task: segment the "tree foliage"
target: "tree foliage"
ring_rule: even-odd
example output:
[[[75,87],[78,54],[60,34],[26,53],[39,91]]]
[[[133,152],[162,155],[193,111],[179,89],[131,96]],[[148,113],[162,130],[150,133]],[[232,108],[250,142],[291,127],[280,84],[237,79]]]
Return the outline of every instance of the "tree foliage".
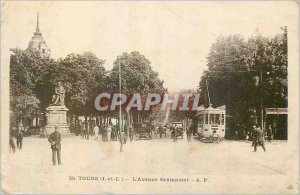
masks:
[[[15,117],[17,122],[24,118],[29,117],[36,111],[42,102],[41,100],[43,100],[40,95],[37,91],[39,91],[38,85],[44,78],[44,72],[55,62],[51,59],[45,56],[40,55],[40,53],[36,51],[32,50],[28,50],[12,49],[11,51],[13,52],[10,59],[10,109],[12,113]]]
[[[119,91],[119,73],[121,77],[121,84],[122,92],[126,93],[127,95],[131,95],[135,93],[141,94],[142,102],[145,102],[146,94],[151,93],[165,94],[166,90],[163,85],[163,81],[159,79],[158,73],[152,69],[150,62],[146,57],[138,52],[133,52],[129,53],[123,53],[122,55],[118,56],[113,65],[114,65],[108,79],[110,81],[107,86],[109,90]],[[143,112],[140,116],[144,118],[153,119],[156,112],[148,111],[150,112]],[[133,119],[136,120],[136,114]]]
[[[122,90],[127,91],[133,93],[163,93],[166,91],[163,86],[163,81],[159,79],[157,71],[154,71],[150,65],[150,61],[138,52],[132,52],[130,53],[125,53],[122,55],[117,57],[117,59],[115,60],[113,68],[110,74],[110,80],[111,82],[109,88],[113,90],[119,90],[119,64],[120,66],[121,74]]]
[[[71,113],[79,115],[86,115],[90,114],[94,112],[94,105],[93,103],[98,91],[104,87],[103,84],[106,77],[106,72],[104,66],[105,61],[99,58],[94,54],[90,52],[86,52],[82,54],[70,54],[65,58],[59,60],[58,65],[59,73],[56,79],[58,81],[63,81],[64,85],[67,92],[66,97],[66,104],[70,109]]]
[[[262,94],[263,103],[263,107],[287,107],[287,32],[286,28],[282,28],[282,33],[272,38],[267,38],[260,35],[253,37],[246,40],[239,35],[233,35],[225,37],[220,37],[211,47],[207,60],[208,70],[204,72],[199,85],[199,90],[208,107],[208,98],[207,85],[208,87],[211,101],[214,106],[226,105],[227,113],[230,124],[229,128],[232,130],[241,130],[250,129],[253,122],[253,116],[260,118],[260,97]],[[262,74],[262,80],[260,80],[260,74]]]

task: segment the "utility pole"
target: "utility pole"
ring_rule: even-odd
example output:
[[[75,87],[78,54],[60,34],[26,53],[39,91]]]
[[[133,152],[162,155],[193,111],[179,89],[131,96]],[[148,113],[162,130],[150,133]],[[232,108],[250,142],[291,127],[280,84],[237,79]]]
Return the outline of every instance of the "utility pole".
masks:
[[[124,137],[122,130],[123,121],[122,118],[122,113],[121,104],[119,107],[119,126],[120,142],[120,152],[124,151],[123,150],[123,138],[124,140],[123,135]],[[119,95],[121,100],[121,89],[122,91],[121,83],[122,85],[121,80],[121,69],[120,62],[118,63],[119,75]]]
[[[263,76],[262,71],[263,73],[262,68],[262,66],[260,66],[260,100],[261,116],[261,122],[260,120],[261,124],[261,128],[263,131],[264,126],[263,128],[264,122],[264,118],[263,103],[263,97],[262,92],[263,94],[262,86]]]
[[[259,85],[260,101],[260,126],[263,131],[264,119],[263,103],[262,87],[263,77],[263,75],[262,64],[260,64],[259,69]],[[257,55],[258,54],[254,53],[254,62],[256,66],[257,64]]]

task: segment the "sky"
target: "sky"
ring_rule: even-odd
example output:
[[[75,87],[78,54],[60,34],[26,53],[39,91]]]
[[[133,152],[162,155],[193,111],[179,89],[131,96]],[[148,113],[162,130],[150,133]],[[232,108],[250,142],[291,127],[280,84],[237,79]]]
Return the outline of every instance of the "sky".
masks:
[[[40,16],[40,30],[51,52],[52,57],[57,58],[64,57],[71,53],[82,53],[86,51],[94,52],[98,57],[106,60],[105,68],[110,70],[116,57],[124,52],[138,51],[151,61],[151,65],[165,82],[165,86],[171,91],[186,89],[196,89],[202,73],[206,68],[206,60],[211,44],[215,42],[218,37],[235,34],[240,34],[246,38],[259,34],[266,36],[272,36],[281,32],[280,27],[287,25],[295,16],[293,11],[298,8],[296,1],[268,1],[262,2],[254,1],[244,2],[230,1],[226,2],[214,1],[206,1],[202,2],[196,1],[183,2],[177,1],[146,1],[140,2],[134,1],[124,2],[118,1],[112,2],[91,1],[87,2],[81,1],[53,1],[22,1],[2,2],[1,31],[1,66],[8,66],[10,53],[9,49],[18,47],[25,50],[36,28],[36,16],[38,11]]]

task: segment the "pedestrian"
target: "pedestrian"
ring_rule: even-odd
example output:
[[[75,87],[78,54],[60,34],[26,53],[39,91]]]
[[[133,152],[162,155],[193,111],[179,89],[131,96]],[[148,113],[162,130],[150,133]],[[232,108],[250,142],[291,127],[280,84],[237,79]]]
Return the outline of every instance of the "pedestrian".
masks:
[[[253,125],[252,134],[251,132],[252,138],[252,145],[250,146],[254,147],[255,143],[255,138],[256,130],[257,126],[255,125]]]
[[[110,143],[111,139],[111,135],[112,129],[111,125],[108,125],[107,128],[107,141],[109,141]]]
[[[9,139],[10,153],[12,150],[14,154],[16,150],[16,149],[14,141],[14,134],[12,130],[11,130],[9,135]]]
[[[95,134],[95,140],[97,140],[99,135],[99,128],[96,124],[95,127],[94,126],[93,130]]]
[[[165,125],[163,128],[163,132],[165,136],[166,139],[167,129],[168,127]]]
[[[134,132],[133,127],[130,127],[129,130],[129,134],[130,142],[134,141],[133,140]]]
[[[159,126],[158,131],[158,132],[160,136],[161,139],[162,137],[163,131],[163,127],[161,126]]]
[[[123,152],[123,145],[126,144],[126,136],[124,131],[120,131],[120,135],[118,136],[120,136],[119,140],[121,145],[120,146],[120,152]]]
[[[81,136],[83,140],[85,137],[85,131],[84,133],[85,130],[84,123],[81,123],[80,126]]]
[[[93,129],[93,125],[91,121],[90,121],[88,125],[88,128],[89,132],[88,136],[90,136],[94,135]]]
[[[254,136],[254,152],[258,151],[257,150],[257,146],[262,146],[263,150],[266,151],[264,138],[263,131],[259,126],[258,128],[256,128]]]
[[[268,141],[271,143],[273,139],[273,136],[272,127],[270,124],[267,129],[268,137]]]
[[[86,129],[85,133],[86,131],[85,137],[88,141],[89,139],[90,131],[93,131],[90,129],[90,125],[87,123],[85,127]]]
[[[102,129],[101,127],[102,137],[102,141],[105,142],[107,141],[107,134],[106,125],[103,125]]]
[[[191,141],[192,127],[191,125],[186,131],[187,136],[187,140],[190,141]]]
[[[174,134],[173,141],[176,142],[177,142],[178,130],[178,126],[175,126],[174,130]]]
[[[112,141],[117,141],[117,131],[115,126],[112,126]]]
[[[53,166],[57,165],[56,164],[56,155],[57,157],[58,165],[59,165],[63,164],[61,162],[61,135],[58,131],[58,127],[55,127],[55,131],[52,133],[50,135],[48,139],[48,140],[51,144],[52,154],[52,158]]]
[[[84,138],[85,139],[89,139],[89,137],[88,134],[89,136],[88,129],[85,124],[86,123],[82,123],[83,139]]]
[[[22,149],[23,135],[23,128],[21,124],[20,124],[18,129],[17,130],[16,135],[17,145],[17,149],[21,150]]]
[[[175,133],[175,128],[171,126],[170,128],[171,134],[171,138],[174,139]]]
[[[115,133],[116,137],[116,141],[119,141],[120,136],[119,138],[119,136],[120,132],[119,134],[120,131],[119,126],[116,125],[115,128],[116,132]]]

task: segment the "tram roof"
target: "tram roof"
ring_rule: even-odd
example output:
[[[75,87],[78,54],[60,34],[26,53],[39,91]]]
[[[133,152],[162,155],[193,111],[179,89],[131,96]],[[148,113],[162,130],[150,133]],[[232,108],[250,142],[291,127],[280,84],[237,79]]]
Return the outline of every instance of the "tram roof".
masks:
[[[203,107],[202,106],[201,110],[198,111],[197,115],[198,115],[204,112],[217,112],[226,111],[226,108],[224,104],[223,106],[222,106],[215,108],[211,107],[211,106],[207,108]]]

